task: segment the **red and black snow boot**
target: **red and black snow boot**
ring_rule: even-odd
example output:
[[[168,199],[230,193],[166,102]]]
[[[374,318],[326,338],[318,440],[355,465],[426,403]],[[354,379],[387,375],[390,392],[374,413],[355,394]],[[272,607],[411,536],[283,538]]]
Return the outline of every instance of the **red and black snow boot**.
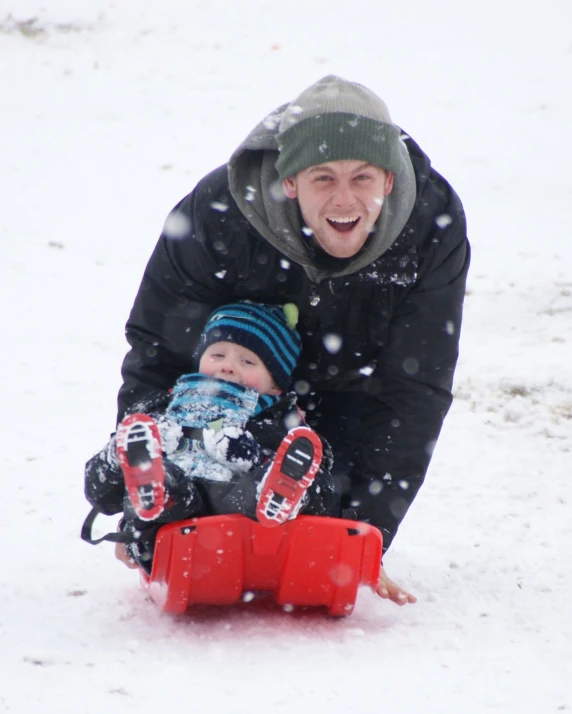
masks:
[[[270,527],[280,525],[295,517],[303,504],[303,498],[308,488],[312,483],[320,466],[322,457],[322,443],[317,434],[308,427],[303,427],[291,429],[281,443],[272,462],[261,483],[256,512],[257,519],[262,525]]]
[[[144,414],[133,414],[124,418],[117,428],[116,439],[116,450],[123,474],[128,497],[138,518],[145,521],[155,520],[163,511],[165,503],[165,491],[164,487],[165,473],[163,468],[160,435],[156,424],[152,418]]]

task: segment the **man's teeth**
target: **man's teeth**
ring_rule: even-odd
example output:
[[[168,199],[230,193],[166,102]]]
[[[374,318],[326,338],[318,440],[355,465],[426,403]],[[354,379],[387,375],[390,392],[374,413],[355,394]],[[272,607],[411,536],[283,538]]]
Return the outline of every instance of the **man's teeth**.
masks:
[[[358,220],[358,217],[340,217],[336,218],[328,218],[329,221],[337,223],[350,223],[354,222]]]

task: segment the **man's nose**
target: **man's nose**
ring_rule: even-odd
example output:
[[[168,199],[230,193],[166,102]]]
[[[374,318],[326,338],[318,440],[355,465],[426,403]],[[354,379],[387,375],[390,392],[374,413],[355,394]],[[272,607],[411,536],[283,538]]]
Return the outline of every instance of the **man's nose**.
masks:
[[[334,200],[335,204],[341,207],[348,207],[354,205],[354,196],[353,191],[351,185],[347,182],[340,181],[337,185],[335,194],[334,195]]]

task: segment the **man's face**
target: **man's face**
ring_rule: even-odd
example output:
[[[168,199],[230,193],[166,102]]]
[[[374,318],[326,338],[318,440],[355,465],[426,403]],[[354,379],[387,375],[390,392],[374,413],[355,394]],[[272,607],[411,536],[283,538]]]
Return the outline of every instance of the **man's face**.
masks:
[[[310,167],[283,181],[283,188],[288,198],[297,198],[303,218],[318,245],[327,253],[336,258],[346,258],[356,255],[364,244],[380,214],[385,196],[393,189],[393,174],[371,164],[354,160],[341,160]]]

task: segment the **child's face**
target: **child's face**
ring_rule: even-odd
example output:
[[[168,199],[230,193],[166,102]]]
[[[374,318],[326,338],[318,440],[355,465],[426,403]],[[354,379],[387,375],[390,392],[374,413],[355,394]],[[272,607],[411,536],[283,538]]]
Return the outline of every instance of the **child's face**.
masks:
[[[211,344],[202,354],[199,364],[199,372],[208,376],[224,380],[257,390],[260,394],[277,395],[281,393],[261,359],[253,351],[236,344],[222,341]]]

